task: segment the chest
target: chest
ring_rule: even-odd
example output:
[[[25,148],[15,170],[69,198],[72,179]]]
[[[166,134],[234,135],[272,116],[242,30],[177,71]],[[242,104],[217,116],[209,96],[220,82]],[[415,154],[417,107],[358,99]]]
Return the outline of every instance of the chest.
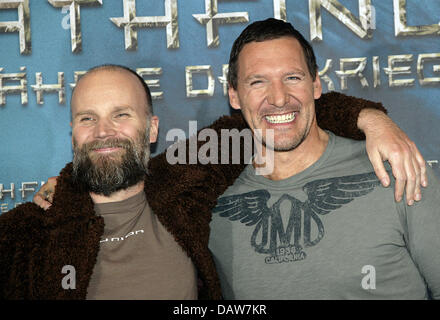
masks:
[[[157,219],[155,215],[144,211],[144,214],[128,219],[124,223],[110,224],[100,241],[100,248],[88,290],[87,299],[197,299],[196,272],[191,260]]]
[[[341,197],[333,199],[329,198],[319,203],[300,189],[294,189],[290,192],[274,192],[267,190],[255,190],[227,196],[219,201],[219,205],[214,211],[211,226],[210,248],[214,255],[217,268],[220,269],[222,288],[226,288],[227,293],[235,298],[285,299],[318,298],[330,299],[350,296],[361,297],[378,291],[368,291],[362,287],[362,281],[370,275],[376,277],[381,281],[386,281],[396,276],[393,270],[398,268],[409,275],[419,277],[405,246],[401,225],[393,203],[380,195],[381,189],[373,188],[367,193],[354,193],[349,199]]]

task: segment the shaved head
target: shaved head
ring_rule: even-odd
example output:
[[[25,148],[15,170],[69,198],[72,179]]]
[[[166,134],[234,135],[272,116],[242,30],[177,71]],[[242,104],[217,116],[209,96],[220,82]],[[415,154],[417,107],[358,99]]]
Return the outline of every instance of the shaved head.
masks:
[[[153,115],[152,99],[150,90],[148,86],[140,75],[133,70],[127,67],[119,65],[111,64],[106,64],[91,68],[80,78],[76,86],[74,87],[71,98],[71,107],[76,88],[81,82],[81,80],[85,78],[89,75],[106,71],[113,72],[111,71],[131,74],[137,81],[140,84],[139,89],[145,91],[146,104],[146,108],[147,116]]]

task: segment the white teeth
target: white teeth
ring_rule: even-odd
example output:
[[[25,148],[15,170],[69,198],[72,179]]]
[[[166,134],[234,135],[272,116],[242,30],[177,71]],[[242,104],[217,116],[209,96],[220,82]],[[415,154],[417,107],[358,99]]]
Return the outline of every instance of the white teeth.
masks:
[[[293,121],[295,118],[295,112],[292,112],[292,113],[280,115],[269,116],[265,116],[265,119],[270,123],[278,124],[281,123],[287,123]]]

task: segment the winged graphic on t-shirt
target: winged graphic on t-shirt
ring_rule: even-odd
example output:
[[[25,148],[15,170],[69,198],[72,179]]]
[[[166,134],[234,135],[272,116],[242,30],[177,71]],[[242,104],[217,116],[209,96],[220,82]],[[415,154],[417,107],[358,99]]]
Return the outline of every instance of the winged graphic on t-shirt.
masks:
[[[320,242],[324,235],[324,226],[319,215],[326,215],[359,197],[363,196],[371,192],[380,183],[375,174],[370,173],[316,180],[303,185],[303,190],[307,196],[307,200],[303,202],[285,193],[270,207],[266,204],[271,197],[269,191],[262,189],[236,195],[221,197],[213,212],[232,221],[238,221],[248,226],[256,226],[250,240],[257,253],[270,254],[266,259],[266,263],[275,263],[295,261],[304,259],[306,255],[302,248],[313,246]],[[285,211],[286,205],[280,206],[286,201],[290,204],[290,214],[288,213],[287,227],[283,223],[282,216],[286,216],[286,213],[281,214],[281,206]],[[314,235],[312,240],[312,223],[314,223]]]

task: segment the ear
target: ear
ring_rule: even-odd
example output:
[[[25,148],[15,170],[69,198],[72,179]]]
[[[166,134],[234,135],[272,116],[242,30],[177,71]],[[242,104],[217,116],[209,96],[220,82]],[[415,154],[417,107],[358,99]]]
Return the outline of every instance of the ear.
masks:
[[[314,99],[319,99],[321,97],[322,93],[322,87],[320,79],[318,72],[317,71],[315,81],[313,83],[314,95]]]
[[[240,102],[238,96],[237,90],[236,90],[231,87],[229,87],[228,90],[229,100],[230,104],[233,109],[241,109]]]
[[[158,116],[152,116],[150,120],[150,143],[155,143],[157,140],[158,134],[159,120]]]

